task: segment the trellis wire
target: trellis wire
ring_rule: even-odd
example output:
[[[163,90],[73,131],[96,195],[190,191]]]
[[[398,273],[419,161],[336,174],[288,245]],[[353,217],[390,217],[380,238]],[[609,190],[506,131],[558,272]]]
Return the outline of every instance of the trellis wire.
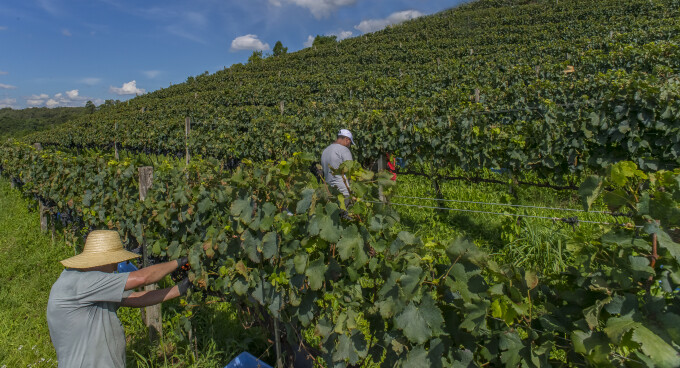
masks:
[[[396,195],[391,198],[403,198],[410,199],[427,200],[449,202],[472,204],[476,204],[494,206],[502,206],[524,208],[529,208],[551,210],[562,211],[566,211],[588,213],[598,214],[613,215],[620,215],[609,211],[587,211],[579,209],[566,208],[523,205],[509,204],[488,202],[472,201],[457,200],[447,199],[443,199],[424,197],[420,197],[400,196]]]
[[[518,217],[519,218],[527,218],[546,219],[554,222],[559,221],[574,225],[581,223],[605,225],[613,226],[622,225],[618,223],[598,222],[597,221],[581,220],[577,218],[571,218],[553,217],[530,215],[504,213],[485,211],[464,209],[444,207],[428,206],[408,204],[398,203],[388,203],[390,205],[422,208],[442,210],[446,210],[462,212],[494,215]],[[376,201],[365,201],[369,203],[388,204],[387,203]],[[634,226],[638,228],[642,228],[642,226]]]

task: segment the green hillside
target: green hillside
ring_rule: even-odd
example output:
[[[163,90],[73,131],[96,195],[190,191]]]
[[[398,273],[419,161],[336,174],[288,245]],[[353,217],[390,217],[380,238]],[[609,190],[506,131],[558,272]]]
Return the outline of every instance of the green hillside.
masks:
[[[33,133],[54,127],[81,116],[89,112],[87,108],[81,107],[70,107],[48,108],[45,107],[41,108],[34,108],[20,109],[4,108],[0,109],[0,139],[11,137],[21,137]]]
[[[191,152],[222,158],[278,159],[298,151],[320,152],[340,126],[357,132],[357,157],[366,163],[383,152],[393,152],[413,162],[431,162],[440,167],[538,169],[551,174],[602,168],[620,159],[633,160],[645,171],[677,166],[680,155],[680,134],[677,122],[680,117],[680,63],[680,0],[588,0],[566,1],[544,0],[482,0],[370,34],[337,42],[323,38],[307,49],[242,65],[237,64],[218,72],[188,78],[186,82],[150,93],[67,124],[54,132],[35,135],[29,139],[63,147],[111,148],[115,140],[126,149],[146,152],[183,154],[185,116],[194,120],[189,144]]]

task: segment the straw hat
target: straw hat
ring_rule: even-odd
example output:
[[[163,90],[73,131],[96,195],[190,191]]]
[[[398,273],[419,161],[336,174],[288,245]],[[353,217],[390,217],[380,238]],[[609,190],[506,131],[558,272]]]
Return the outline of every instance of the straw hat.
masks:
[[[65,267],[70,268],[82,269],[117,263],[139,257],[139,255],[128,251],[124,249],[118,232],[111,230],[95,230],[90,233],[86,240],[83,252],[73,257],[60,261]]]

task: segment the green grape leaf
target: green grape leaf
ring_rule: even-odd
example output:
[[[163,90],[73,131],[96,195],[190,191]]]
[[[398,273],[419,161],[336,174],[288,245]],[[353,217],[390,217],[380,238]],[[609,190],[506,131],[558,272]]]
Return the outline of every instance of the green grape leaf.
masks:
[[[353,365],[359,361],[359,356],[357,353],[352,340],[348,335],[341,334],[338,339],[338,343],[333,354],[333,361],[337,361],[348,362]]]
[[[343,261],[344,261],[356,255],[359,251],[363,252],[363,240],[357,229],[356,225],[352,224],[344,229],[340,240],[336,245],[338,253]]]
[[[426,342],[432,335],[432,331],[427,324],[425,319],[422,314],[412,301],[401,314],[395,318],[395,324],[397,328],[401,329],[406,337],[412,342],[422,344]]]
[[[670,236],[664,231],[657,231],[657,237],[658,243],[660,247],[666,249],[670,254],[678,262],[680,262],[680,244],[674,242]]]
[[[247,282],[241,278],[240,277],[233,281],[232,286],[237,295],[242,296],[246,294],[248,290],[249,287]]]
[[[397,328],[401,329],[406,337],[411,341],[415,343],[421,344],[425,343],[428,339],[441,333],[441,327],[444,322],[441,311],[436,306],[431,297],[428,295],[423,298],[421,305],[417,307],[412,301],[401,314],[395,318],[395,324]]]
[[[265,259],[270,259],[278,253],[278,238],[276,232],[269,232],[265,234],[262,240],[262,252]]]
[[[300,214],[304,213],[308,211],[311,205],[315,191],[316,190],[309,188],[307,188],[302,191],[301,196],[303,198],[299,200],[296,206],[296,214]]]
[[[258,249],[261,243],[259,239],[254,236],[250,231],[247,230],[244,232],[242,245],[245,252],[250,260],[256,263],[260,263],[260,257]]]
[[[408,354],[402,366],[404,368],[416,368],[431,367],[432,365],[427,352],[422,346],[415,346]]]
[[[599,195],[602,189],[602,178],[598,176],[590,176],[580,185],[578,192],[581,198],[584,210],[588,211],[592,206],[594,202]]]
[[[309,285],[312,290],[319,290],[322,286],[325,279],[324,275],[327,269],[327,265],[324,263],[324,259],[323,254],[321,257],[310,262],[305,272],[305,274],[308,278]]]
[[[630,329],[640,327],[640,322],[635,322],[630,315],[620,317],[612,317],[608,319],[604,331],[607,335],[614,343],[618,344],[625,333],[627,333]]]
[[[641,350],[659,367],[668,367],[668,368],[680,366],[680,353],[659,336],[641,324],[635,328],[631,339],[641,345]]]
[[[340,239],[341,233],[339,227],[334,223],[333,219],[329,216],[324,216],[320,218],[319,224],[320,230],[319,235],[321,238],[331,243],[336,243]]]
[[[308,259],[308,255],[306,254],[299,254],[294,257],[294,263],[295,271],[300,274],[304,274],[304,272],[306,268]]]

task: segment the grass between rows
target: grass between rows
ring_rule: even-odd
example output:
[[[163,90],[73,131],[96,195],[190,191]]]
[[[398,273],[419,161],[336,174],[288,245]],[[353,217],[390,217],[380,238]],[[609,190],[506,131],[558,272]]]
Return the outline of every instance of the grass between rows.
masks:
[[[524,205],[565,209],[582,209],[581,201],[575,191],[562,191],[545,188],[518,186],[511,188],[507,185],[486,183],[473,184],[461,181],[441,181],[441,199],[480,202],[474,203],[449,202],[429,199],[402,198],[398,196],[430,198],[437,198],[431,178],[403,175],[397,178],[398,186],[391,202],[420,206],[442,207],[441,210],[395,205],[402,218],[399,225],[421,237],[424,241],[433,240],[443,241],[461,236],[468,237],[500,263],[510,263],[545,273],[561,272],[573,261],[570,255],[586,241],[599,238],[605,228],[601,225],[584,223],[574,226],[557,221],[526,216],[565,218],[577,217],[581,220],[600,222],[618,222],[614,217],[595,212],[588,213],[563,210],[527,208],[482,204],[486,203]],[[474,211],[493,212],[498,214],[488,214],[463,211]],[[598,201],[596,208],[602,210],[607,209]]]
[[[0,368],[21,367],[57,367],[56,354],[50,339],[45,313],[50,290],[63,268],[58,261],[73,255],[75,250],[57,233],[54,241],[50,234],[41,233],[38,213],[34,209],[36,203],[22,198],[19,191],[11,188],[7,180],[0,178],[0,287]],[[148,339],[147,330],[142,321],[140,310],[132,308],[120,308],[118,314],[125,329],[127,341],[127,367],[223,367],[243,350],[260,356],[269,347],[266,334],[258,328],[243,329],[241,322],[242,317],[232,305],[214,300],[193,310],[191,315],[186,314],[178,299],[163,304],[163,327],[164,337],[160,344],[151,344]],[[195,339],[189,340],[183,322],[189,318]],[[264,355],[267,361],[272,360],[270,355]],[[164,284],[171,284],[170,280],[164,280]]]
[[[19,192],[11,189],[7,181],[0,178],[0,247],[0,259],[2,263],[0,270],[0,359],[3,367],[45,367],[56,366],[56,354],[50,340],[45,314],[48,297],[52,283],[56,280],[63,268],[57,261],[73,255],[73,249],[65,246],[63,242],[53,243],[50,236],[41,234],[38,213],[28,210],[29,202],[21,198]]]

